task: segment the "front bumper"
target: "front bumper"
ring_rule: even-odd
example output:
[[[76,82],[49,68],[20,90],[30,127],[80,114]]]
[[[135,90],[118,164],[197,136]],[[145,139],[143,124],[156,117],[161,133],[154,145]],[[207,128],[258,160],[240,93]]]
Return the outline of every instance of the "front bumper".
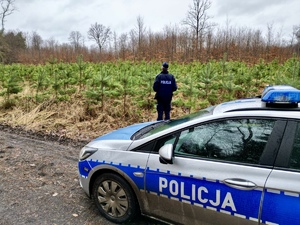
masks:
[[[80,161],[78,162],[79,178],[79,183],[80,185],[88,196],[88,197],[92,197],[90,195],[89,183],[89,179],[88,175],[89,173],[92,169],[89,163],[85,160],[86,161]]]

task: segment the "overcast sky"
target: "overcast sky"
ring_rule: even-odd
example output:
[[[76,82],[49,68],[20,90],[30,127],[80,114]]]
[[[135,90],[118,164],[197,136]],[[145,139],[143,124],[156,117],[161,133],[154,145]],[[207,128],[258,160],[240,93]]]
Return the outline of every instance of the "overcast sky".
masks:
[[[193,0],[15,0],[15,6],[17,10],[7,17],[5,25],[5,30],[17,30],[31,34],[34,30],[45,40],[53,38],[60,43],[67,43],[69,35],[71,31],[78,31],[84,36],[87,44],[87,32],[92,24],[97,23],[109,27],[119,35],[136,28],[138,15],[142,17],[146,28],[156,32],[163,31],[163,28],[168,25],[181,25],[181,21],[185,18],[190,5],[192,5]],[[289,38],[292,33],[293,26],[300,25],[300,0],[212,0],[212,6],[207,12],[209,16],[214,17],[209,21],[217,23],[219,27],[225,27],[228,22],[231,27],[244,27],[266,31],[268,24],[273,24],[273,28],[277,33],[281,32],[284,37]]]

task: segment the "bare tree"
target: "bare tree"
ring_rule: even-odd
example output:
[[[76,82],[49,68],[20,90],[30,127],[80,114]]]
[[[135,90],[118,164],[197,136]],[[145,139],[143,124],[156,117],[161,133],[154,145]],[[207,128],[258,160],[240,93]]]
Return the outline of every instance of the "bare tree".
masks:
[[[134,29],[132,29],[132,31],[131,29],[129,33],[130,43],[131,52],[133,55],[135,60],[136,54],[136,46],[137,38]]]
[[[165,57],[168,58],[173,61],[176,53],[177,43],[178,34],[178,30],[179,30],[177,26],[167,26],[167,25],[162,29],[164,30],[163,34],[165,45],[164,49],[163,49],[166,54]]]
[[[59,45],[57,40],[56,40],[52,37],[48,38],[50,39],[45,40],[43,45],[44,47],[49,49],[50,50],[52,54],[54,54],[56,49]]]
[[[39,61],[41,58],[41,50],[43,42],[43,40],[41,36],[36,32],[34,32],[36,31],[32,32],[31,40],[32,54],[33,58],[35,54],[36,51],[38,53],[38,57]]]
[[[296,52],[298,55],[299,57],[300,53],[300,25],[296,26],[294,26],[293,29],[293,33],[295,36],[297,40],[297,42],[295,46],[296,48]]]
[[[68,39],[71,43],[71,44],[74,48],[76,52],[78,51],[80,47],[84,45],[84,37],[82,35],[79,31],[73,31],[69,34],[69,38]]]
[[[111,35],[111,31],[109,27],[105,27],[105,26],[101,24],[95,23],[96,24],[92,24],[88,32],[88,38],[91,40],[97,41],[96,42],[99,48],[100,53],[101,53],[103,48],[107,41],[109,41]]]
[[[31,46],[36,50],[40,50],[42,45],[43,41],[42,37],[36,32],[35,31],[32,33],[31,42]]]
[[[293,32],[295,35],[298,42],[299,44],[300,42],[300,25],[298,26],[294,26],[293,28]]]
[[[189,26],[192,30],[194,32],[195,38],[195,49],[198,50],[199,48],[199,42],[203,36],[214,24],[210,23],[208,23],[208,21],[211,17],[207,15],[207,11],[211,6],[211,1],[207,0],[193,0],[193,5],[190,6],[187,15],[186,19],[182,21],[183,24]]]
[[[267,48],[269,48],[273,43],[273,38],[274,40],[273,33],[273,23],[271,23],[269,24],[268,22],[267,27]]]
[[[120,35],[119,40],[119,46],[121,58],[124,60],[126,59],[126,52],[128,49],[127,50],[128,46],[127,48],[128,42],[128,37],[127,33],[124,33]]]
[[[5,32],[4,31],[4,25],[6,21],[6,17],[12,14],[16,9],[14,5],[15,0],[0,0],[1,8],[0,16],[1,20],[1,26],[2,24],[1,33]]]
[[[142,47],[142,46],[145,36],[146,29],[144,25],[144,21],[142,17],[140,16],[138,16],[137,19],[137,27],[136,31],[138,40],[138,51],[140,51],[141,52],[143,48]]]
[[[116,58],[118,58],[118,39],[117,41],[118,37],[118,36],[116,32],[113,32],[113,52]]]

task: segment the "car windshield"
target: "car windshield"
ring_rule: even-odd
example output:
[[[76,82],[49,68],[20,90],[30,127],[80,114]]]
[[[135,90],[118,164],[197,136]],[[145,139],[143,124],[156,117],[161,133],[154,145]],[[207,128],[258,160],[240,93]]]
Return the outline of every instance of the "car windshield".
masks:
[[[164,130],[192,120],[210,115],[211,115],[214,107],[212,106],[207,108],[196,112],[182,117],[178,119],[168,121],[164,121],[157,123],[151,125],[143,128],[133,135],[132,138],[134,140],[141,139],[149,136]]]

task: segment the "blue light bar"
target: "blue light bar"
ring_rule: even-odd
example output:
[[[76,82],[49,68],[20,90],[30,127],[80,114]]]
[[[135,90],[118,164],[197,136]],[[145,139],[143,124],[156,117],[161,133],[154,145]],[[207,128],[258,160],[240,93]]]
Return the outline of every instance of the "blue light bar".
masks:
[[[273,90],[297,90],[297,89],[289,85],[267,85],[264,89],[262,95],[263,97],[268,91]]]
[[[261,99],[263,102],[270,103],[276,103],[291,104],[295,104],[300,102],[300,90],[299,90],[295,88],[290,88],[292,89],[276,89],[270,90],[265,93],[264,94]]]

